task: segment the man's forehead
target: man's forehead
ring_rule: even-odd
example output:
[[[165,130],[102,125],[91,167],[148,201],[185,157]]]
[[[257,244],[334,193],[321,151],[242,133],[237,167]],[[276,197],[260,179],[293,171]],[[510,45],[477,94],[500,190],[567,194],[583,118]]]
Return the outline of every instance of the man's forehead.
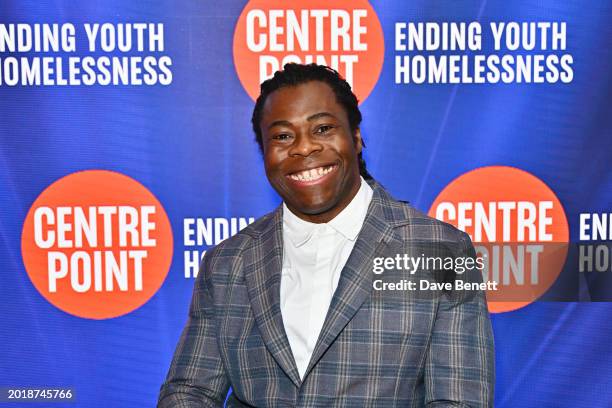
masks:
[[[341,105],[338,104],[336,96],[332,89],[327,83],[320,81],[311,81],[300,84],[282,87],[269,94],[263,106],[263,119],[273,119],[265,117],[270,115],[275,116],[279,115],[302,114],[312,114],[320,112],[329,112],[337,116],[341,116],[341,112],[345,113]]]

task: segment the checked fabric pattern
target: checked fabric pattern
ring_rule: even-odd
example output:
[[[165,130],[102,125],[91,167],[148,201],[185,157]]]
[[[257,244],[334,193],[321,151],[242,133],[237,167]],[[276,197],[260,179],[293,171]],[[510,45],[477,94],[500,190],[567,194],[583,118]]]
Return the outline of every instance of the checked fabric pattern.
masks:
[[[399,270],[375,276],[372,271],[373,259],[407,253],[418,257],[424,244],[443,252],[445,247],[456,256],[475,254],[468,236],[451,226],[424,215],[406,203],[394,200],[377,181],[370,180],[374,193],[364,224],[342,273],[319,338],[303,381],[299,377],[282,321],[280,306],[280,283],[282,260],[282,206],[207,252],[195,285],[187,323],[178,344],[166,381],[161,388],[158,407],[222,407],[230,386],[233,390],[226,403],[229,407],[489,407],[493,404],[494,368],[493,337],[484,292],[470,294],[440,293],[423,296],[411,292],[373,290],[374,279],[419,279],[429,272],[424,271],[414,275]]]

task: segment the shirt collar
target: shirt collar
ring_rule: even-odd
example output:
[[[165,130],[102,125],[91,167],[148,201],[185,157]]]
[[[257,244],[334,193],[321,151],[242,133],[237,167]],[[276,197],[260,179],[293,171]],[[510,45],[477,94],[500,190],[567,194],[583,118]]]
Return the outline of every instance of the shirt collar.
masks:
[[[349,240],[354,241],[361,229],[366,216],[369,205],[373,195],[373,190],[361,176],[361,184],[357,193],[350,202],[339,214],[326,224]],[[318,227],[324,224],[311,223],[300,218],[290,211],[283,201],[283,228],[285,235],[291,240],[295,247],[299,247],[308,242]]]

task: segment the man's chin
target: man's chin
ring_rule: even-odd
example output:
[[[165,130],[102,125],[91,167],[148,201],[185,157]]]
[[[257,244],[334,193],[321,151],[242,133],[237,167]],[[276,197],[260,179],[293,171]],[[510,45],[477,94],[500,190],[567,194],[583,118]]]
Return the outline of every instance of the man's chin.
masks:
[[[294,211],[298,211],[300,213],[314,216],[323,214],[329,211],[334,207],[335,203],[327,201],[328,202],[308,203],[309,204],[303,203],[297,203],[291,204],[290,208]]]

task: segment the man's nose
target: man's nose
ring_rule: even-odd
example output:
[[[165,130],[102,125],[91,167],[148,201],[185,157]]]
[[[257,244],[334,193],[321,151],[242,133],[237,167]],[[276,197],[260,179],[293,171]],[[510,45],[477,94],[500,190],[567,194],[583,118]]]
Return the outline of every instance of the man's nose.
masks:
[[[322,150],[322,145],[318,141],[314,140],[312,136],[306,132],[301,132],[295,135],[295,140],[288,153],[290,156],[297,155],[304,156],[308,156],[311,154]]]

